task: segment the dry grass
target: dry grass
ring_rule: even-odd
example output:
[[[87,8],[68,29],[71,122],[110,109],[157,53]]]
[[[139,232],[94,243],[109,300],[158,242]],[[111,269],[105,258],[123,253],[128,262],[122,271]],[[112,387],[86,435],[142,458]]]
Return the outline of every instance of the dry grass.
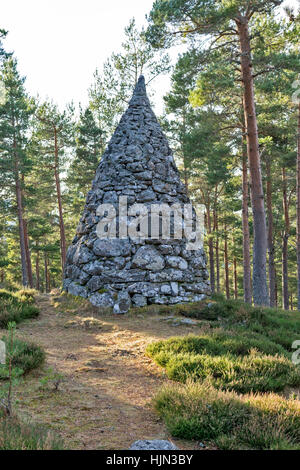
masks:
[[[286,399],[277,394],[272,393],[264,394],[252,394],[240,395],[234,392],[217,390],[208,381],[201,384],[189,381],[184,385],[165,385],[158,393],[155,398],[155,405],[159,413],[164,419],[173,436],[205,440],[205,442],[212,440],[221,449],[225,450],[236,449],[285,450],[300,450],[300,403],[295,397]]]
[[[37,299],[41,314],[38,319],[20,325],[18,332],[19,338],[33,341],[43,347],[47,354],[45,369],[32,372],[27,376],[17,392],[19,411],[22,417],[27,417],[58,433],[63,438],[66,448],[77,449],[126,449],[137,439],[169,438],[170,434],[152,409],[151,401],[158,388],[168,381],[159,368],[143,353],[150,342],[171,337],[175,335],[186,335],[195,331],[199,332],[202,322],[198,322],[196,326],[182,325],[175,327],[162,320],[161,312],[154,311],[143,314],[134,313],[124,316],[114,316],[105,311],[100,312],[85,301],[67,296],[43,295]],[[40,382],[49,367],[55,368],[59,373],[64,375],[64,380],[58,391],[41,387]],[[180,449],[199,449],[198,442],[174,440]]]

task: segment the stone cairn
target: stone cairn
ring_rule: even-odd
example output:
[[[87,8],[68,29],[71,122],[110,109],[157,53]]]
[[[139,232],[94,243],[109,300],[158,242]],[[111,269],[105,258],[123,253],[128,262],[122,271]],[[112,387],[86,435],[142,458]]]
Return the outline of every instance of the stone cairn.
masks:
[[[100,219],[97,209],[100,204],[111,204],[118,209],[120,197],[127,197],[128,210],[135,204],[141,203],[147,206],[154,204],[166,204],[170,206],[176,203],[181,205],[189,203],[185,185],[181,181],[171,150],[153,111],[146,93],[144,77],[140,76],[127,110],[123,116],[99,164],[91,189],[88,194],[84,211],[74,239],[68,250],[64,276],[64,289],[72,295],[87,298],[96,307],[111,306],[115,313],[125,313],[132,306],[142,307],[148,304],[172,304],[202,300],[210,291],[204,249],[186,250],[187,239],[145,238],[99,238],[96,229]],[[122,219],[118,213],[116,225]]]

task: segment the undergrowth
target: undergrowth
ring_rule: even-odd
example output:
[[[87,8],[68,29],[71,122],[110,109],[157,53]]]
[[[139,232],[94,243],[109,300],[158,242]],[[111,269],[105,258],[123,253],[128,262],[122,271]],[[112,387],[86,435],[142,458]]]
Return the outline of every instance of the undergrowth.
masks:
[[[0,328],[6,328],[10,322],[14,322],[17,324],[27,319],[36,318],[39,314],[39,310],[34,304],[36,291],[33,289],[22,289],[16,292],[11,292],[2,288],[0,291]]]
[[[29,343],[19,339],[15,338],[13,343],[12,360],[12,365],[14,368],[14,376],[20,376],[27,373],[32,370],[40,366],[44,363],[45,359],[45,351],[39,346],[33,343]],[[10,356],[10,352],[9,337],[4,337],[1,339],[5,342],[7,354],[6,355],[6,364],[0,366],[0,379],[7,379],[9,371],[8,370],[8,360]]]
[[[185,385],[167,385],[160,390],[155,399],[155,407],[159,414],[164,420],[169,430],[174,437],[189,439],[212,441],[219,449],[228,450],[232,449],[289,450],[300,450],[300,402],[292,398],[287,399],[275,394],[269,394],[257,395],[253,394],[239,395],[235,392],[219,391],[208,382],[200,383],[188,381]]]
[[[14,416],[9,418],[0,415],[0,450],[63,450],[64,446],[62,440],[45,428],[39,425],[24,422]]]
[[[253,307],[240,301],[227,300],[217,297],[210,300],[193,304],[187,304],[164,309],[165,313],[179,314],[205,321],[208,326],[202,334],[183,337],[176,337],[150,344],[147,349],[147,353],[154,361],[165,369],[168,377],[181,384],[170,384],[159,391],[155,399],[155,406],[173,436],[188,439],[199,439],[212,441],[219,449],[300,449],[300,404],[298,399],[286,399],[274,393],[300,385],[300,368],[291,362],[292,344],[295,340],[300,339],[300,312],[291,312],[273,308]]]

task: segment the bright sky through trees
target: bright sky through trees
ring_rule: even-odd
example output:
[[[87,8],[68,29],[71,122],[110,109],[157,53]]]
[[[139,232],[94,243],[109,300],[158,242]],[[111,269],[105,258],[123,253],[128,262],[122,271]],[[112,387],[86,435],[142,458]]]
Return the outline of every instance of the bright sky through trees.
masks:
[[[135,16],[138,26],[146,24],[145,15],[149,13],[154,0],[87,0],[83,2],[79,0],[12,0],[1,3],[1,27],[9,31],[5,44],[6,49],[14,51],[18,59],[20,72],[27,77],[26,86],[29,92],[34,95],[39,94],[42,98],[49,97],[61,106],[70,101],[87,103],[87,90],[92,81],[92,77],[96,67],[100,68],[105,59],[114,51],[118,51],[123,38],[123,30],[131,18]],[[169,81],[165,76],[156,81],[157,95],[156,99],[157,111],[161,111],[162,105],[162,96],[167,92]],[[287,4],[296,5],[298,0],[288,0]]]
[[[43,97],[48,96],[60,105],[72,100],[86,102],[87,98],[87,89],[92,81],[92,77],[96,67],[100,68],[105,59],[114,51],[118,50],[122,41],[124,28],[132,17],[136,18],[138,27],[145,23],[145,15],[151,10],[152,0],[112,0],[108,2],[99,0],[45,0],[11,0],[2,4],[1,9],[1,27],[9,31],[5,44],[7,50],[13,50],[18,58],[20,72],[27,76],[26,87],[33,95],[38,93]]]

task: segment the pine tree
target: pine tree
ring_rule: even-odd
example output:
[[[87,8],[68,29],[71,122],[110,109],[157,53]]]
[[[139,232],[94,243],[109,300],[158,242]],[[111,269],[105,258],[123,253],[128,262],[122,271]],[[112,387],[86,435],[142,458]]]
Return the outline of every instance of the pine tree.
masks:
[[[161,48],[169,46],[179,37],[191,38],[191,44],[194,49],[203,37],[206,41],[207,47],[202,49],[202,55],[207,61],[213,52],[219,49],[223,54],[224,60],[239,74],[243,89],[243,103],[247,143],[247,149],[251,179],[251,195],[254,230],[253,265],[253,283],[254,303],[259,304],[268,304],[269,300],[266,275],[267,234],[259,146],[255,97],[254,88],[254,78],[262,74],[276,69],[282,60],[281,52],[273,54],[274,40],[265,42],[261,29],[256,36],[256,27],[260,20],[267,15],[271,17],[275,7],[281,5],[282,1],[267,1],[257,0],[252,2],[241,0],[227,2],[221,1],[200,1],[191,0],[187,2],[183,0],[175,1],[170,0],[166,1],[158,0],[154,4],[149,17],[149,25],[147,36],[152,45]],[[276,37],[280,38],[282,31],[278,32],[275,28]]]
[[[20,77],[17,68],[17,62],[13,57],[5,60],[2,69],[2,81],[5,87],[5,100],[0,106],[0,165],[2,176],[2,188],[6,193],[6,197],[13,197],[16,205],[18,221],[23,285],[26,286],[31,283],[30,270],[31,264],[24,214],[24,177],[30,169],[31,164],[26,151],[26,146],[28,135],[29,121],[34,109],[30,104],[24,88],[24,79]]]
[[[68,194],[73,211],[76,219],[78,218],[78,214],[82,212],[84,201],[89,190],[97,167],[99,163],[101,155],[104,149],[104,135],[102,131],[97,125],[90,109],[86,107],[85,111],[81,110],[79,120],[75,129],[75,156],[68,170],[67,178],[66,182],[68,187]]]
[[[206,214],[207,239],[209,254],[209,262],[211,289],[213,293],[216,287],[215,272],[219,263],[218,242],[216,234],[219,200],[230,177],[229,161],[232,156],[228,143],[221,134],[222,115],[211,108],[207,109],[193,109],[189,102],[189,96],[192,80],[187,80],[187,75],[191,78],[190,60],[191,56],[184,56],[177,64],[172,77],[172,89],[165,98],[170,119],[164,123],[165,127],[173,142],[177,155],[181,157],[181,166],[184,180],[192,198],[205,205]],[[219,285],[219,275],[217,270],[217,289]],[[174,114],[176,119],[171,119]]]
[[[94,80],[89,90],[90,102],[90,107],[95,115],[99,126],[106,134],[106,139],[109,139],[126,107],[131,96],[132,92],[140,74],[145,74],[147,86],[159,75],[170,71],[170,64],[168,55],[157,52],[146,40],[144,30],[139,31],[136,26],[134,18],[129,23],[125,30],[125,40],[123,41],[121,51],[117,53],[113,53],[105,62],[101,74],[97,69],[94,75]]]
[[[0,29],[0,63],[4,62],[3,61],[11,56],[11,54],[6,51],[3,44],[3,39],[5,39],[8,33],[7,31],[1,28]]]
[[[59,219],[61,258],[61,266],[63,271],[66,258],[66,253],[67,247],[64,214],[62,190],[62,176],[68,156],[68,150],[74,145],[73,138],[74,129],[73,122],[73,110],[72,106],[67,108],[64,112],[60,112],[54,104],[47,102],[38,107],[36,114],[37,121],[33,137],[34,141],[39,153],[41,165],[48,170],[52,176],[55,187]]]

